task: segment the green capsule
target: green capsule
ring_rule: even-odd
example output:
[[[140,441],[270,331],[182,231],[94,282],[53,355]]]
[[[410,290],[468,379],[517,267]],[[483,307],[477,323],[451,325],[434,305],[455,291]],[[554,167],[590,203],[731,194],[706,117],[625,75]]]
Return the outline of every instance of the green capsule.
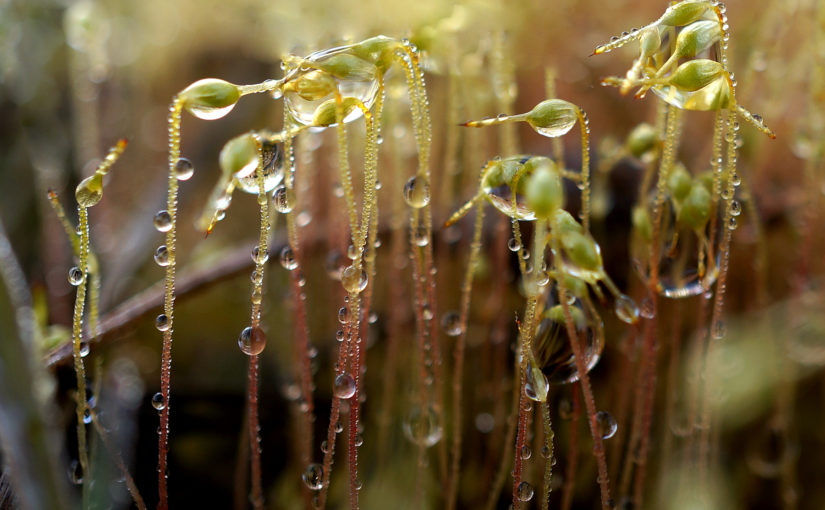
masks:
[[[329,74],[323,71],[315,70],[300,75],[296,78],[286,83],[283,90],[289,92],[294,92],[303,99],[309,101],[313,101],[322,99],[334,93],[336,89],[336,83],[334,78]]]
[[[525,196],[528,208],[532,209],[538,219],[548,219],[554,211],[562,207],[564,197],[562,183],[558,172],[553,172],[548,164],[543,164],[537,168],[527,182]]]
[[[328,127],[337,124],[336,115],[336,99],[334,98],[326,101],[317,107],[313,115],[312,126],[319,127]],[[342,97],[343,109],[343,118],[346,119],[350,114],[359,108],[359,99],[352,97]]]
[[[316,67],[334,77],[342,80],[361,81],[369,81],[376,78],[376,66],[368,61],[351,54],[342,52],[330,56],[318,61],[312,62]]]
[[[241,91],[236,85],[220,79],[208,78],[194,82],[179,94],[185,108],[194,116],[206,120],[213,120],[223,117],[231,111],[241,96]]]
[[[570,213],[563,209],[558,209],[553,216],[553,224],[557,231],[555,233],[559,235],[562,235],[569,232],[580,233],[584,230],[582,227],[573,217]]]
[[[683,108],[687,110],[702,111],[715,111],[727,108],[730,104],[731,88],[727,75],[723,75],[718,78],[706,86],[691,94],[684,102]]]
[[[75,193],[76,200],[79,205],[83,207],[91,207],[95,205],[101,200],[103,191],[103,173],[96,173],[91,176],[86,178],[78,184]]]
[[[573,104],[563,100],[557,99],[548,99],[538,104],[529,112],[521,116],[516,116],[521,120],[525,120],[541,135],[549,137],[558,137],[563,135],[570,131],[578,119],[578,108]]]
[[[573,264],[582,270],[593,273],[599,271],[602,266],[602,261],[598,245],[588,236],[583,233],[569,230],[561,234],[560,239],[563,249]]]
[[[668,188],[673,198],[680,202],[691,192],[692,180],[684,165],[680,163],[675,163],[668,178]]]
[[[258,166],[258,145],[256,139],[250,134],[243,134],[230,140],[225,144],[220,153],[219,158],[220,167],[226,176],[233,176],[239,178],[243,178],[252,174]]]
[[[721,63],[707,59],[695,59],[687,62],[679,66],[669,77],[668,83],[681,89],[687,91],[696,91],[706,86],[724,74],[724,70]]]
[[[685,225],[697,231],[704,229],[710,216],[711,202],[711,193],[699,182],[695,182],[692,187],[679,212],[678,220]]]
[[[721,39],[721,29],[718,21],[706,20],[694,22],[683,29],[679,34],[676,41],[676,48],[673,53],[680,58],[692,57],[700,52],[705,50]]]
[[[657,132],[653,126],[647,123],[643,123],[636,126],[629,134],[626,142],[626,146],[629,152],[636,158],[640,158],[654,149],[655,149],[659,141]]]
[[[658,24],[677,27],[686,25],[699,19],[707,12],[709,2],[702,0],[692,1],[688,0],[676,4],[669,7],[658,21]]]
[[[354,55],[375,65],[380,74],[384,74],[392,64],[395,52],[402,46],[401,42],[383,35],[379,35],[365,40],[354,45],[350,50]]]

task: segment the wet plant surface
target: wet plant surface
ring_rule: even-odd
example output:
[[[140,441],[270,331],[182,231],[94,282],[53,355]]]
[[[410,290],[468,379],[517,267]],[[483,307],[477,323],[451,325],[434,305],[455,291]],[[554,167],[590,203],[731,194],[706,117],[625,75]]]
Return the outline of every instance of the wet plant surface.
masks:
[[[671,3],[567,2],[506,7],[495,2],[394,4],[360,8],[319,1],[290,6],[249,1],[235,5],[93,2],[0,5],[0,98],[4,200],[0,205],[0,325],[0,437],[3,441],[0,506],[16,508],[602,508],[821,508],[822,371],[825,359],[821,249],[825,4],[817,0],[747,4],[692,0]]]

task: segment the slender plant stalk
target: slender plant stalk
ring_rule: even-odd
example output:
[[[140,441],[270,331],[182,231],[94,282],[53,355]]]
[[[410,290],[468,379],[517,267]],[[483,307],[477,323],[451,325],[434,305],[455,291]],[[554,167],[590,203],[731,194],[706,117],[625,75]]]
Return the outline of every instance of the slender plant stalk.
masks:
[[[579,449],[578,446],[579,428],[578,424],[581,414],[580,396],[579,389],[580,383],[577,381],[572,384],[572,404],[570,424],[570,434],[568,448],[568,457],[567,466],[565,472],[565,481],[562,495],[561,510],[570,510],[574,494],[575,482],[575,477],[577,470]]]
[[[87,272],[88,266],[89,235],[88,220],[88,208],[78,205],[78,229],[80,233],[79,253],[79,268],[82,273],[82,279],[77,288],[73,317],[73,326],[72,330],[74,363],[77,385],[77,397],[76,413],[77,423],[78,457],[83,475],[83,501],[84,509],[88,504],[88,485],[91,480],[88,455],[86,431],[87,396],[85,364],[81,352],[83,328],[83,312],[86,299],[88,276]]]

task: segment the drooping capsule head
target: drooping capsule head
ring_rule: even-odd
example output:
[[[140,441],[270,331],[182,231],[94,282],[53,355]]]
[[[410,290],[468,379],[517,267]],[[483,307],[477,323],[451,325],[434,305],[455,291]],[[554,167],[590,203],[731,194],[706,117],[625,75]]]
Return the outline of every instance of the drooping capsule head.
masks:
[[[724,74],[724,69],[720,63],[709,59],[696,59],[687,62],[679,66],[668,78],[668,83],[681,89],[687,91],[696,91],[703,88]]]
[[[284,92],[294,92],[303,99],[309,101],[313,101],[322,99],[334,93],[336,89],[336,83],[334,78],[329,73],[319,70],[316,70],[301,74],[284,85]]]
[[[551,160],[545,159],[538,164],[527,181],[525,194],[528,208],[532,209],[538,219],[549,219],[553,212],[563,206],[564,197],[562,184],[560,175],[553,165]]]
[[[220,79],[208,78],[194,82],[180,93],[179,97],[185,107],[192,115],[205,120],[213,120],[223,117],[231,111],[241,96],[241,91],[236,85]]]
[[[383,35],[379,35],[365,40],[354,45],[351,50],[353,54],[374,64],[380,74],[384,74],[392,64],[395,52],[402,47],[402,42]]]
[[[91,207],[95,205],[101,200],[103,191],[103,174],[99,173],[95,173],[81,181],[76,188],[75,193],[76,200],[79,205],[83,207]]]
[[[730,104],[731,90],[731,86],[729,77],[727,72],[703,88],[691,94],[684,103],[684,109],[699,111],[715,111],[727,108]]]
[[[676,47],[674,51],[680,58],[692,57],[707,49],[713,44],[720,40],[721,36],[721,29],[717,20],[701,20],[693,23],[684,28],[677,37],[676,42]]]
[[[376,66],[368,61],[346,52],[341,52],[330,56],[314,63],[319,69],[340,80],[365,81],[376,79]]]
[[[258,165],[258,144],[255,138],[252,134],[248,133],[236,137],[228,141],[221,150],[219,157],[220,166],[225,176],[233,176],[237,178],[242,178],[250,175],[254,172]]]
[[[578,119],[578,108],[573,104],[563,100],[557,99],[548,99],[538,104],[529,112],[523,117],[539,134],[549,137],[558,137],[563,135],[570,131]]]
[[[683,1],[670,6],[660,18],[657,22],[662,25],[675,27],[684,26],[701,18],[708,10],[709,2],[703,1]]]

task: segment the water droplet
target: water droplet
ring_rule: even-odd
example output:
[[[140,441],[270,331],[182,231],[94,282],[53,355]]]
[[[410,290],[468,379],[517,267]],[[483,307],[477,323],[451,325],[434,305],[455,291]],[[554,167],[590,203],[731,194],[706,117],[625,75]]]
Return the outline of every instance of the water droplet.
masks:
[[[238,341],[239,348],[243,353],[251,356],[261,354],[266,346],[266,335],[260,327],[246,327],[240,335]]]
[[[172,227],[172,221],[171,216],[167,210],[161,210],[156,213],[153,219],[154,227],[160,232],[165,232],[169,231]]]
[[[341,422],[339,420],[337,423],[336,421],[335,429],[334,429],[337,434],[340,434],[343,430],[343,426]],[[342,410],[342,413],[346,411]]]
[[[345,335],[343,330],[339,329],[336,333],[336,340],[339,342],[343,342],[345,338]]]
[[[735,216],[731,216],[729,220],[728,225],[728,229],[731,230],[735,230],[737,227],[737,220]]]
[[[68,273],[68,280],[71,285],[75,286],[79,286],[84,280],[84,273],[80,268],[76,267],[72,267]]]
[[[169,261],[169,256],[168,251],[166,245],[160,245],[156,250],[154,255],[154,259],[157,264],[162,267],[168,266],[170,262]]]
[[[640,312],[640,316],[646,319],[650,319],[654,318],[655,314],[654,309],[654,304],[650,297],[646,297],[642,300],[641,304],[639,314]]]
[[[414,244],[420,247],[428,246],[429,242],[429,236],[426,227],[419,225],[415,230],[413,237]]]
[[[336,376],[334,383],[334,395],[340,399],[349,399],[355,394],[356,388],[356,384],[354,378],[348,373],[344,372]]]
[[[259,246],[255,246],[251,253],[252,260],[258,264],[263,264],[267,262],[269,258],[269,251],[267,248],[260,252]]]
[[[538,369],[534,369],[530,363],[528,363],[526,381],[524,388],[525,396],[534,401],[542,402],[546,400],[549,389],[549,383],[546,377],[542,371]]]
[[[152,396],[151,400],[151,404],[155,409],[159,411],[163,410],[166,406],[165,399],[161,393],[157,392]]]
[[[449,336],[455,337],[460,335],[462,332],[462,327],[460,317],[458,313],[454,311],[451,311],[446,313],[442,316],[441,325],[445,333]]]
[[[525,445],[523,445],[520,453],[521,459],[526,460],[530,459],[532,455],[532,452],[529,446]]]
[[[82,468],[78,460],[72,460],[68,469],[68,473],[69,479],[73,485],[83,485],[83,475]]]
[[[159,314],[155,320],[155,327],[160,331],[167,331],[170,327],[170,323],[167,315],[163,314]]]
[[[298,267],[298,263],[293,254],[292,250],[288,245],[281,250],[280,259],[281,265],[286,269],[290,271],[294,270]]]
[[[424,320],[428,321],[433,319],[434,315],[433,311],[429,304],[425,303],[422,308],[422,313]]]
[[[541,450],[541,454],[543,458],[548,459],[552,456],[552,450],[546,445],[544,445]]]
[[[511,252],[518,252],[521,248],[521,244],[514,238],[510,238],[508,242],[508,247]]]
[[[519,500],[523,502],[529,501],[533,498],[534,494],[534,489],[527,481],[522,481],[517,488],[517,495]]]
[[[616,315],[619,319],[628,324],[634,324],[638,321],[639,315],[639,309],[634,300],[625,294],[621,294],[616,299],[614,309]]]
[[[310,490],[321,490],[323,486],[324,471],[322,466],[317,463],[310,463],[301,475],[304,482]]]
[[[363,445],[363,437],[361,434],[357,434],[355,439],[354,444],[357,447],[359,447]]]
[[[430,202],[430,191],[429,184],[424,177],[418,176],[414,176],[407,181],[404,187],[403,194],[405,200],[410,207],[417,208],[423,208]]]
[[[90,408],[89,410],[88,408],[84,410],[83,417],[83,423],[85,424],[89,424],[93,421],[93,417]]]
[[[90,352],[90,343],[88,342],[81,342],[80,346],[79,353],[82,358],[84,358],[88,356]]]
[[[177,179],[181,181],[185,181],[189,179],[193,176],[194,170],[194,166],[190,160],[186,158],[181,157],[177,161],[174,168],[174,172]]]
[[[327,440],[323,440],[320,446],[322,452],[324,453],[328,453],[329,451],[329,445]]]
[[[368,281],[367,272],[353,265],[349,265],[342,273],[341,281],[345,290],[350,293],[359,293],[367,287]]]
[[[273,199],[275,207],[278,211],[285,214],[291,212],[293,209],[295,200],[294,191],[289,189],[284,185],[280,185],[273,191]]]
[[[339,309],[338,314],[338,318],[339,322],[343,325],[347,324],[349,320],[349,310],[347,306],[344,306]]]
[[[432,407],[427,407],[423,409],[418,406],[414,406],[403,423],[403,430],[407,439],[420,446],[428,448],[438,443],[442,436],[442,430],[438,422],[438,415]]]
[[[740,203],[736,200],[733,200],[730,205],[730,211],[731,215],[735,216],[739,216],[741,214],[742,210]]]
[[[616,420],[611,414],[605,411],[599,411],[596,415],[598,429],[598,433],[601,435],[602,439],[608,439],[614,436],[618,427]]]

